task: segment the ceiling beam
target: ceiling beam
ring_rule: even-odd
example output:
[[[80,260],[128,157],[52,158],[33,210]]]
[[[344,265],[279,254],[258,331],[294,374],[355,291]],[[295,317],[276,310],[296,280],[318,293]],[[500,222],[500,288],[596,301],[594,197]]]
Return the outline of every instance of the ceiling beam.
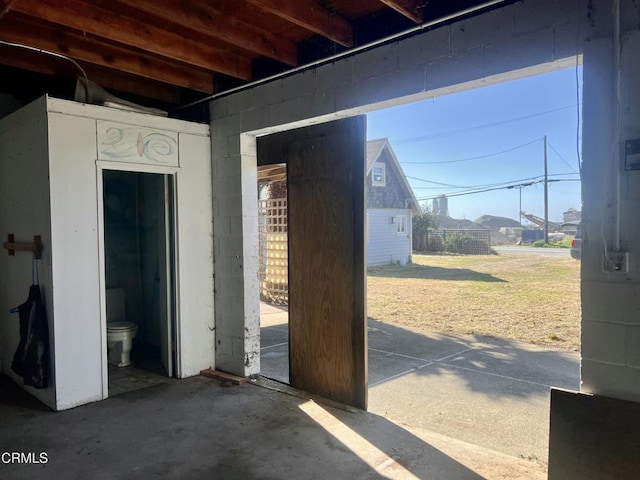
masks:
[[[348,20],[336,13],[330,11],[315,0],[247,0],[247,2],[312,32],[327,38],[346,47],[353,47],[353,30],[352,26]]]
[[[65,55],[77,60],[106,67],[138,76],[206,93],[213,93],[213,76],[211,72],[193,68],[187,65],[135,52],[119,46],[107,43],[91,35],[84,35],[70,31],[60,31],[50,24],[30,20],[15,14],[0,24],[0,39],[16,43],[27,43],[31,46]],[[25,38],[25,32],[29,32],[28,38]]]
[[[162,83],[147,80],[143,81],[138,78],[119,72],[92,65],[85,65],[84,67],[89,77],[103,87],[109,90],[114,90],[152,99],[176,105],[182,103],[181,88]],[[71,83],[77,76],[77,69],[71,64],[34,52],[23,51],[0,44],[0,57],[4,65],[42,74],[58,77],[69,78]]]
[[[244,80],[251,80],[251,64],[249,59],[193,40],[169,31],[158,28],[140,21],[119,15],[113,12],[79,0],[18,0],[11,5],[11,10],[85,32],[120,43],[208,70],[220,72]],[[30,32],[25,32],[23,41],[28,44]]]
[[[148,2],[137,0],[119,0],[117,2],[145,13],[153,15],[165,21],[174,23],[184,28],[206,35],[213,41],[217,39],[260,56],[268,57],[291,66],[297,66],[297,51],[295,42],[276,35],[230,16],[219,10],[210,4],[203,2],[187,2],[180,0],[156,0]]]
[[[406,17],[419,24],[423,22],[423,16],[425,0],[379,0],[383,3]]]

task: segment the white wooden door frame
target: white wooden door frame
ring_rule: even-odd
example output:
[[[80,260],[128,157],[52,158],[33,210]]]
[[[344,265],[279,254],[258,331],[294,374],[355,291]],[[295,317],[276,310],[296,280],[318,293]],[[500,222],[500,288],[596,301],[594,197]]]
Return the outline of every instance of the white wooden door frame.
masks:
[[[97,161],[96,163],[98,233],[100,301],[100,318],[102,341],[102,399],[108,398],[108,371],[106,301],[106,275],[104,234],[105,230],[104,219],[104,201],[103,174],[104,170],[118,171],[136,173],[146,173],[166,175],[172,175],[173,181],[168,184],[173,183],[173,210],[167,213],[173,216],[172,221],[166,227],[167,235],[171,234],[174,252],[173,256],[167,259],[167,270],[173,269],[174,286],[168,293],[171,297],[170,315],[169,319],[171,323],[168,334],[174,333],[176,354],[172,375],[180,377],[180,343],[178,338],[180,321],[178,298],[179,278],[179,270],[177,248],[177,220],[178,216],[177,199],[177,178],[180,168],[106,161]],[[169,338],[169,350],[174,339]]]

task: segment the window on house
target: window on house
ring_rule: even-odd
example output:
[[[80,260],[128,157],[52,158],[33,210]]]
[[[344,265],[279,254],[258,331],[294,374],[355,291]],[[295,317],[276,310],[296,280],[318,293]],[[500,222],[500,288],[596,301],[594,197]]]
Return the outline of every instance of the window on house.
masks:
[[[397,235],[406,235],[407,233],[407,216],[405,215],[397,215],[395,218],[396,227]]]
[[[374,163],[372,170],[372,186],[386,186],[386,172],[385,165],[381,163]]]

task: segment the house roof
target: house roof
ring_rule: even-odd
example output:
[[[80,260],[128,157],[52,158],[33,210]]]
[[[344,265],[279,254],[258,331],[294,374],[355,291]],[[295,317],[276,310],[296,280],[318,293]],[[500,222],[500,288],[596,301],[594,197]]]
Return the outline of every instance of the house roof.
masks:
[[[368,176],[373,165],[382,155],[386,150],[389,165],[395,172],[398,179],[405,192],[406,196],[409,200],[409,206],[415,214],[420,212],[420,207],[413,191],[387,138],[381,138],[367,141],[367,169],[366,173]]]

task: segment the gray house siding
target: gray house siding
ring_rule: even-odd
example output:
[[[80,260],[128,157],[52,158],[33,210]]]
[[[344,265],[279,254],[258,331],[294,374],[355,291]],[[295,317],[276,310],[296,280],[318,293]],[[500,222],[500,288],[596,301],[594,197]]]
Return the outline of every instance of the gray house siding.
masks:
[[[368,172],[366,193],[367,197],[367,208],[399,208],[403,209],[407,207],[409,198],[395,170],[390,164],[385,150],[375,162],[385,164],[386,178],[386,186],[376,186],[372,184],[372,170]]]
[[[367,266],[384,265],[397,262],[402,264],[411,262],[412,247],[411,244],[411,209],[370,209],[367,209],[367,230],[366,234],[367,246]],[[406,216],[406,234],[400,235],[397,231],[398,227],[397,223],[392,223],[391,219],[401,215]]]

